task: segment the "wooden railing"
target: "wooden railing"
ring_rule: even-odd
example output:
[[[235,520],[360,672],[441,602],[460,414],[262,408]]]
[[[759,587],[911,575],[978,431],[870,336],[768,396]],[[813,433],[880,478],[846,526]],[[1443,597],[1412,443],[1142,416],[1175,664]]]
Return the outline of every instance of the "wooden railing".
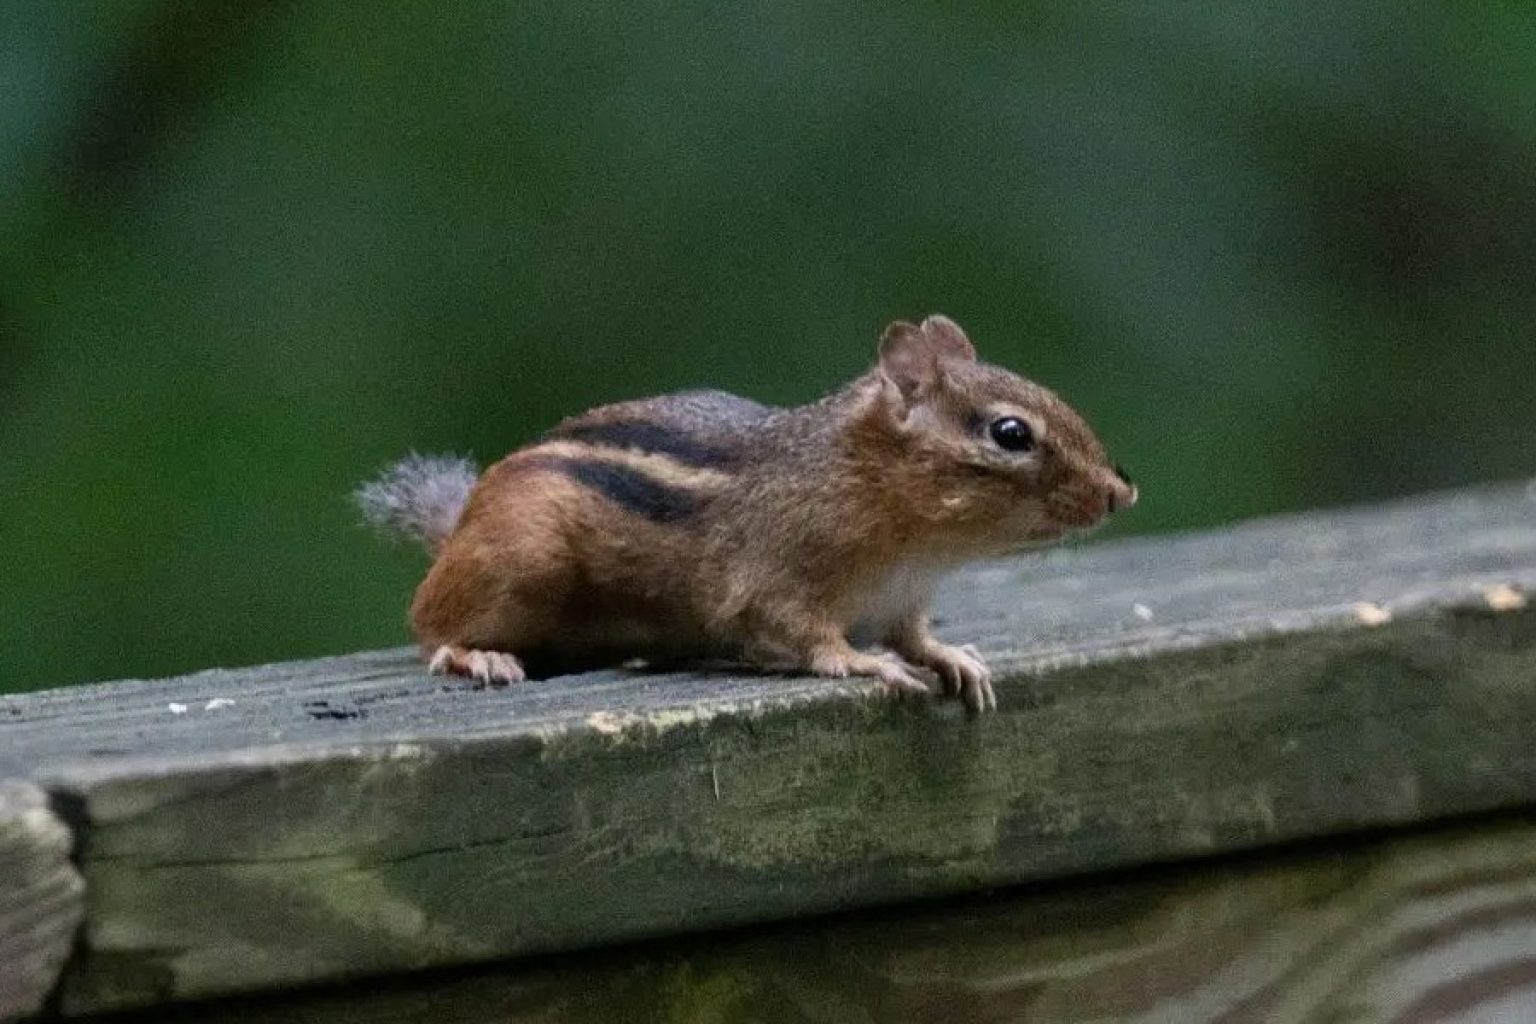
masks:
[[[1477,816],[1536,806],[1536,607],[1536,492],[1515,484],[1248,524],[1218,532],[1096,545],[976,568],[955,578],[939,602],[939,634],[979,645],[1000,675],[998,712],[972,718],[952,703],[889,703],[871,683],[728,674],[601,672],[494,690],[427,678],[406,650],[1,698],[0,851],[0,1016],[39,1009],[65,1016],[711,929],[1456,818],[1475,831]],[[1536,961],[1536,908],[1527,902],[1497,944],[1465,948],[1469,978],[1483,955]],[[1505,873],[1528,885],[1535,861],[1491,841]]]

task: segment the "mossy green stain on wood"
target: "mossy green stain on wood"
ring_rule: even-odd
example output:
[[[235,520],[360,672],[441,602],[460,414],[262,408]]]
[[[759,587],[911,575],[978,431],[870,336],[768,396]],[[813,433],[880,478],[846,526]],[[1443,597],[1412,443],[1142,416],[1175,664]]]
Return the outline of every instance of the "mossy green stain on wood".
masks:
[[[615,1020],[776,1021],[785,1024],[892,1020],[1130,1022],[1317,1024],[1345,1020],[1372,1024],[1403,1020],[1522,1020],[1536,1004],[1536,989],[1517,972],[1536,955],[1536,820],[1520,815],[1405,835],[1389,835],[1045,885],[1037,885],[939,904],[887,910],[419,978],[369,981],[343,990],[176,1010],[156,1009],[154,1024],[263,1024],[315,1019],[337,1024],[404,1024],[428,1018],[448,1024],[603,1024]]]

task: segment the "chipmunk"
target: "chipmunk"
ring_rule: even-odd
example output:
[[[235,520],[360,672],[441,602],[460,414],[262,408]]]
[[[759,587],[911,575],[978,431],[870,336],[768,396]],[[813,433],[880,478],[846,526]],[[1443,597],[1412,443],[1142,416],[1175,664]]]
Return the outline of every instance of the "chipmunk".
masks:
[[[358,492],[359,505],[373,524],[421,540],[436,557],[411,606],[411,622],[431,671],[502,684],[523,681],[532,666],[589,667],[626,661],[721,658],[830,677],[872,676],[896,694],[930,694],[919,672],[928,669],[973,711],[997,705],[989,671],[974,649],[943,645],[930,631],[927,608],[938,577],[963,563],[1050,544],[1136,502],[1137,490],[1077,413],[1047,388],[977,359],[973,345],[955,321],[933,314],[917,325],[895,321],[882,333],[875,368],[817,403],[778,409],[719,391],[694,391],[610,404],[564,421],[538,441],[508,455],[478,478],[468,461],[410,457]],[[849,636],[882,641],[887,654],[855,649]]]

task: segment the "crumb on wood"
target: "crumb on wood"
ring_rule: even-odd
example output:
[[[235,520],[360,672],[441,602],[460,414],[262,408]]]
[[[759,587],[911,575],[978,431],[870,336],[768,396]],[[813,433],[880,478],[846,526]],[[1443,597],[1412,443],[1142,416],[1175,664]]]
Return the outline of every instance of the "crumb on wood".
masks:
[[[1501,612],[1522,610],[1527,607],[1529,601],[1528,596],[1518,589],[1508,584],[1499,584],[1482,588],[1482,595],[1488,607],[1494,611]]]
[[[168,711],[173,714],[178,715],[185,714],[188,710],[187,704],[176,702],[170,702],[167,706]]]
[[[1391,621],[1392,617],[1391,612],[1379,605],[1371,602],[1358,602],[1351,608],[1357,622],[1372,627],[1383,625]]]

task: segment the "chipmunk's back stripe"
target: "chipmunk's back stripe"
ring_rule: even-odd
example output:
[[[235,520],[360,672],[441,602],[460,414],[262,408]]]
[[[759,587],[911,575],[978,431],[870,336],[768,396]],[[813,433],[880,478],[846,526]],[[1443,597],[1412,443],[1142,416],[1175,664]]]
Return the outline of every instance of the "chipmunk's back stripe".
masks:
[[[668,457],[687,466],[710,469],[727,469],[739,463],[738,453],[699,441],[680,432],[657,424],[637,421],[618,421],[607,423],[580,423],[553,431],[550,438],[583,442],[595,445],[635,450]]]
[[[698,511],[699,502],[696,497],[685,490],[665,484],[637,469],[618,463],[596,459],[572,458],[548,455],[538,455],[526,460],[527,467],[557,471],[630,511],[656,523],[675,523],[689,518]]]

